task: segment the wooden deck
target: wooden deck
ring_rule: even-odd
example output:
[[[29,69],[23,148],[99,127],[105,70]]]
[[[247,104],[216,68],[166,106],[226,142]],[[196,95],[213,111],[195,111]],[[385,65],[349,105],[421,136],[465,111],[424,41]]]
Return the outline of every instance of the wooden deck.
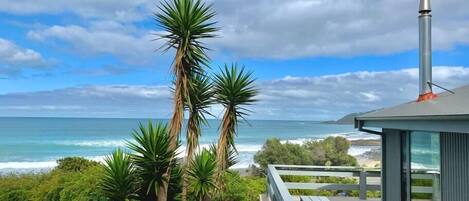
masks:
[[[381,201],[381,199],[379,198],[369,198],[366,200],[361,200],[357,197],[326,197],[330,200],[328,201]],[[260,201],[271,201],[267,195],[266,194],[262,194],[261,196],[260,194]],[[300,196],[293,196],[293,201],[301,201],[300,198]]]
[[[377,201],[381,199],[367,199],[367,191],[377,191],[381,190],[380,172],[376,169],[366,169],[354,167],[330,166],[308,166],[286,165],[269,165],[267,173],[267,198],[271,201],[360,201],[364,201],[366,200]],[[313,197],[303,196],[303,200],[298,196],[294,196],[290,194],[289,190],[311,190],[358,191],[359,197]],[[303,182],[284,182],[281,176],[323,177],[353,178],[357,180],[357,183],[347,184],[325,183]]]
[[[323,201],[380,201],[382,200],[379,198],[369,198],[365,200],[361,200],[357,197],[326,197],[327,199]],[[311,200],[305,199],[301,200],[300,197],[293,197],[298,201],[312,201],[310,200],[317,201],[313,199],[309,199]],[[303,197],[309,197],[307,196],[300,196]],[[324,200],[320,200],[322,201]]]

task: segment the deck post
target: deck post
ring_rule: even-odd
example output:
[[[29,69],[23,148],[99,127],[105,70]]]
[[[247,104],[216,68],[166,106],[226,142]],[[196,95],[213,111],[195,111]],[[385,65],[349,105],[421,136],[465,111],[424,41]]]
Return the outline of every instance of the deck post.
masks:
[[[432,177],[433,182],[432,183],[432,191],[433,197],[432,201],[441,201],[440,183],[440,175],[438,174],[433,174]]]
[[[365,170],[361,170],[359,176],[359,199],[362,200],[366,200],[367,188],[366,190],[367,182],[367,172]]]
[[[268,178],[268,192],[267,192],[269,197],[271,201],[292,201],[294,200],[292,196],[290,194],[287,187],[278,173],[275,165],[268,165],[267,180]]]

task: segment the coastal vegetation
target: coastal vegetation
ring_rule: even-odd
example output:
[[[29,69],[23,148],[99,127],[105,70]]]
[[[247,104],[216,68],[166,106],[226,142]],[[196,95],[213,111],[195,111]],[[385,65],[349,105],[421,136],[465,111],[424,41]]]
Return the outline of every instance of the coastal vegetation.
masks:
[[[160,3],[155,18],[163,32],[156,39],[166,41],[161,48],[164,52],[172,50],[175,54],[171,68],[174,77],[173,84],[173,111],[169,124],[149,121],[145,127],[142,123],[132,134],[133,140],[107,156],[102,164],[77,157],[58,159],[58,166],[48,173],[0,176],[0,201],[63,201],[68,200],[85,201],[138,201],[192,200],[197,201],[244,201],[258,200],[260,194],[265,192],[266,180],[261,171],[256,177],[241,177],[239,173],[230,169],[236,162],[237,151],[235,143],[239,122],[250,114],[249,106],[255,103],[258,92],[252,72],[245,71],[244,66],[234,63],[225,65],[217,72],[209,72],[210,60],[207,54],[208,48],[203,41],[215,37],[218,30],[213,19],[216,15],[211,6],[199,0],[167,0]],[[331,166],[335,165],[356,166],[357,160],[347,153],[351,143],[342,137],[331,137],[321,141],[309,141],[303,144],[282,143],[279,139],[270,139],[255,156],[255,160],[263,170],[270,164],[321,165]],[[199,148],[199,139],[203,133],[201,127],[207,124],[206,116],[213,116],[208,109],[215,104],[221,105],[223,109],[219,131],[218,143],[208,148]],[[187,125],[185,158],[177,158],[182,145],[180,138],[182,128]],[[356,182],[352,180],[338,180],[337,182]],[[288,180],[303,179],[305,178],[284,178]],[[326,181],[335,181],[333,177]],[[188,113],[187,123],[185,117]]]
[[[190,94],[192,85],[197,84],[192,81],[194,77],[204,75],[204,68],[209,66],[209,59],[206,52],[207,48],[201,40],[215,37],[215,33],[217,29],[213,20],[215,14],[210,5],[207,5],[199,0],[169,0],[160,2],[158,12],[154,14],[159,26],[164,32],[156,39],[162,39],[166,43],[161,47],[165,51],[173,49],[175,52],[172,69],[174,77],[173,113],[169,127],[169,145],[171,149],[175,149],[177,145],[183,124],[185,107],[188,107],[190,112],[193,112],[193,108]],[[171,165],[169,165],[165,171],[161,178],[161,183],[157,186],[158,200],[163,201],[167,200],[168,194],[167,194],[171,173]],[[184,185],[183,194],[183,201],[186,197],[187,185]],[[193,132],[188,132],[187,141],[197,139],[189,135]],[[186,156],[189,162],[191,157],[188,150]],[[184,173],[187,172],[187,166],[191,163],[186,163]],[[184,182],[187,182],[186,174],[183,174]],[[170,163],[173,163],[174,158],[170,158]],[[198,142],[191,142],[192,144]]]
[[[254,158],[255,162],[259,164],[262,169],[265,170],[268,164],[304,165],[333,166],[357,166],[358,164],[356,159],[352,156],[348,154],[351,142],[342,137],[330,137],[319,141],[312,140],[301,144],[295,144],[288,142],[283,143],[278,139],[275,138],[267,140],[260,151],[255,154]]]
[[[34,174],[13,174],[0,176],[0,201],[66,201],[70,200],[83,201],[93,200],[94,201],[105,201],[109,199],[97,186],[101,181],[104,170],[102,166],[95,162],[80,158],[67,158],[58,161],[58,166],[49,172]]]
[[[351,143],[350,141],[343,137],[329,137],[323,140],[311,140],[301,144],[295,144],[288,142],[283,142],[278,138],[268,139],[260,151],[258,151],[254,157],[255,162],[259,164],[261,168],[261,172],[265,172],[268,164],[301,165],[334,166],[359,166],[356,158],[348,154]],[[286,182],[319,183],[348,184],[357,184],[358,180],[354,178],[348,178],[328,176],[327,177],[313,176],[282,176],[282,179]],[[291,195],[309,195],[332,196],[345,195],[357,197],[359,192],[355,190],[353,191],[331,190],[290,190]],[[379,192],[373,191],[367,192],[367,197],[378,197],[380,196]]]
[[[114,200],[144,201],[157,199],[157,186],[162,183],[162,176],[165,172],[165,166],[172,165],[172,169],[168,191],[168,200],[182,200],[182,190],[184,186],[182,176],[182,166],[184,162],[180,159],[170,163],[177,151],[169,149],[169,131],[165,124],[149,122],[146,126],[142,125],[133,132],[133,141],[128,143],[127,147],[123,149],[118,149],[105,158],[104,162],[100,163],[77,157],[71,157],[58,160],[58,164],[52,171],[35,174],[6,175],[0,176],[0,201],[40,201],[91,200],[95,201]],[[262,167],[259,172],[250,170],[251,174],[243,177],[238,171],[230,169],[225,170],[218,181],[217,149],[215,145],[208,148],[199,148],[194,153],[187,172],[187,190],[186,199],[197,201],[203,200],[224,201],[251,201],[259,199],[259,194],[265,193],[266,187],[266,180],[263,169],[269,164],[286,164],[356,166],[357,162],[353,157],[347,154],[350,147],[351,142],[342,137],[330,137],[323,140],[308,141],[300,145],[287,142],[283,142],[278,139],[269,139],[255,156],[255,161]],[[322,177],[282,176],[283,181],[297,182],[333,183],[344,184],[355,184],[358,180],[351,178]],[[292,195],[318,195],[329,196],[346,194],[357,197],[358,192],[354,191],[306,190],[291,190]],[[231,166],[236,163],[236,152],[232,149],[227,156],[227,165]],[[379,192],[369,192],[367,197],[379,197]],[[223,190],[218,189],[218,182],[224,183]]]
[[[129,142],[124,150],[118,149],[105,159],[104,164],[94,163],[81,158],[67,158],[59,161],[59,166],[50,173],[30,175],[32,182],[29,189],[20,188],[9,192],[0,199],[13,200],[109,200],[113,201],[144,200],[160,201],[173,200],[251,200],[264,190],[263,179],[256,179],[252,182],[246,178],[241,178],[228,169],[236,163],[237,150],[234,143],[239,121],[247,116],[250,111],[245,107],[254,103],[257,92],[252,74],[236,64],[226,65],[217,73],[206,72],[210,62],[206,52],[208,48],[203,41],[215,37],[216,29],[214,19],[215,13],[210,6],[199,0],[168,0],[161,2],[155,15],[155,19],[163,34],[159,34],[157,40],[164,40],[163,51],[173,50],[175,54],[171,68],[174,76],[173,84],[173,113],[168,126],[158,122],[154,123],[150,121],[146,127],[142,125],[132,133],[133,140]],[[207,124],[206,116],[211,114],[207,110],[214,104],[220,104],[223,108],[218,144],[212,146],[208,149],[199,149],[199,139],[202,134],[200,127]],[[82,180],[68,181],[68,178],[80,176],[87,182],[93,182],[77,193],[83,197],[73,197],[66,187]],[[176,157],[179,153],[181,129],[187,125],[185,159]],[[47,192],[42,192],[36,195],[35,190],[44,188],[41,183],[53,182]],[[246,187],[232,186],[233,183],[246,183]],[[183,124],[186,111],[189,115],[187,124]],[[11,176],[0,179],[4,181],[15,178]],[[20,176],[18,181],[20,182],[29,176]],[[79,190],[74,184],[71,188]],[[257,185],[250,189],[250,184]]]
[[[121,198],[126,197],[128,201],[145,200],[151,200],[141,198],[141,192],[134,188],[138,183],[132,175],[136,175],[127,167],[131,166],[129,162],[130,157],[121,151],[116,151],[105,160],[104,165],[99,163],[82,158],[74,157],[58,161],[58,166],[49,172],[39,173],[0,175],[0,201],[108,201],[127,200]],[[226,184],[226,190],[214,196],[211,200],[216,201],[251,201],[258,200],[259,194],[265,193],[265,178],[257,177],[241,177],[236,171],[227,171],[223,177],[223,179]],[[201,178],[203,168],[208,151],[206,150],[200,154],[206,155],[196,160],[200,165],[194,172],[194,176],[190,176],[191,189],[204,188],[211,185],[201,184],[204,182],[195,183],[194,178]],[[180,200],[180,196],[182,185],[180,176],[176,186],[170,185],[168,198],[172,200]],[[188,200],[198,201],[201,194],[204,195],[204,191],[196,190],[188,195]],[[121,179],[117,179],[115,176],[107,177],[109,171],[113,171],[120,172]],[[103,187],[107,186],[113,188],[115,193],[111,194]],[[114,183],[118,181],[119,186],[108,185]],[[73,169],[67,167],[84,167],[79,169]],[[212,155],[210,160],[213,162],[216,158]],[[106,169],[106,166],[115,168],[113,170]],[[173,174],[173,179],[178,177]],[[116,181],[108,181],[113,178]],[[108,164],[112,161],[113,164]]]
[[[206,115],[211,115],[207,110],[213,103],[213,98],[212,81],[208,76],[204,75],[196,75],[192,81],[193,85],[192,83],[190,90],[190,97],[186,101],[191,103],[186,105],[188,111],[189,109],[189,116],[187,124],[187,128],[186,139],[187,140],[186,157],[188,159],[192,159],[196,150],[199,146],[199,139],[202,133],[201,128],[202,125],[208,125]],[[183,200],[187,194],[187,190],[189,187],[189,168],[193,165],[198,165],[194,161],[186,160],[183,176]],[[206,156],[201,158],[207,158]],[[205,171],[211,171],[210,169]]]
[[[214,191],[223,191],[223,177],[230,164],[229,160],[233,157],[232,153],[236,154],[236,149],[234,143],[239,118],[244,118],[249,110],[242,106],[252,104],[257,93],[251,73],[246,71],[234,64],[229,68],[226,64],[219,74],[215,74],[211,78],[206,71],[210,64],[210,60],[207,54],[208,48],[204,42],[209,39],[215,37],[218,29],[214,20],[215,14],[211,7],[200,0],[168,0],[160,3],[155,18],[159,26],[164,32],[157,39],[166,41],[162,47],[163,51],[174,50],[175,54],[172,66],[172,70],[174,77],[173,84],[173,112],[168,131],[168,145],[163,148],[172,153],[179,147],[179,136],[182,130],[185,112],[189,112],[186,137],[187,145],[185,159],[182,165],[182,189],[181,200],[186,201],[190,193],[195,193],[195,197],[199,200],[209,200]],[[206,110],[214,103],[222,105],[224,110],[218,143],[215,147],[216,153],[210,153],[206,150],[196,154],[201,134],[201,126],[207,124],[206,115],[212,115]],[[158,169],[158,173],[148,171],[147,177],[155,177],[155,181],[148,181],[147,187],[147,194],[154,190],[156,200],[165,201],[170,197],[168,193],[173,166],[178,163],[174,153],[168,154],[168,160],[163,164],[153,164],[153,170]],[[156,162],[153,158],[142,159],[142,161],[135,164],[142,169],[141,165],[150,165],[148,160]],[[192,189],[199,189],[195,192],[190,192],[190,179],[196,184]],[[136,146],[131,146],[132,150],[144,156]],[[194,176],[199,176],[198,180],[194,181]],[[212,154],[216,160],[211,160]],[[135,154],[132,158],[138,158]]]
[[[230,151],[236,151],[234,140],[236,135],[239,118],[243,120],[249,110],[244,107],[257,101],[253,98],[257,95],[257,91],[254,86],[254,80],[249,72],[245,72],[243,67],[239,70],[235,63],[231,67],[225,66],[224,70],[219,74],[215,75],[214,84],[215,100],[224,107],[224,114],[221,123],[221,129],[216,152],[218,166],[217,173],[217,184],[222,188],[224,183],[221,178],[224,173],[229,167],[228,159]]]

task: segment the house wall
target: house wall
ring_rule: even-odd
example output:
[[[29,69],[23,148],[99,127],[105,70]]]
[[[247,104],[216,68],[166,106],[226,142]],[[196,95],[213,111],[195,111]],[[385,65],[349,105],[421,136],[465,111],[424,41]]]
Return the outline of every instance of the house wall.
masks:
[[[401,160],[401,135],[399,130],[383,129],[382,142],[382,159],[383,163],[382,168],[382,188],[383,196],[382,194],[383,201],[401,201],[401,169],[402,165]]]
[[[441,151],[441,181],[442,201],[465,201],[469,200],[469,134],[449,133],[443,133],[440,135]]]

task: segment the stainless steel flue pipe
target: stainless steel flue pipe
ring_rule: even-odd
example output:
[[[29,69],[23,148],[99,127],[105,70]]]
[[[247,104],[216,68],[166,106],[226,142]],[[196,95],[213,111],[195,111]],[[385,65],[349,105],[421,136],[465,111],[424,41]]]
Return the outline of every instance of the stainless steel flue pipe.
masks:
[[[421,96],[427,94],[432,93],[432,88],[430,83],[432,83],[432,58],[431,35],[431,9],[430,0],[420,0],[419,13],[420,13],[419,18],[419,92]]]

